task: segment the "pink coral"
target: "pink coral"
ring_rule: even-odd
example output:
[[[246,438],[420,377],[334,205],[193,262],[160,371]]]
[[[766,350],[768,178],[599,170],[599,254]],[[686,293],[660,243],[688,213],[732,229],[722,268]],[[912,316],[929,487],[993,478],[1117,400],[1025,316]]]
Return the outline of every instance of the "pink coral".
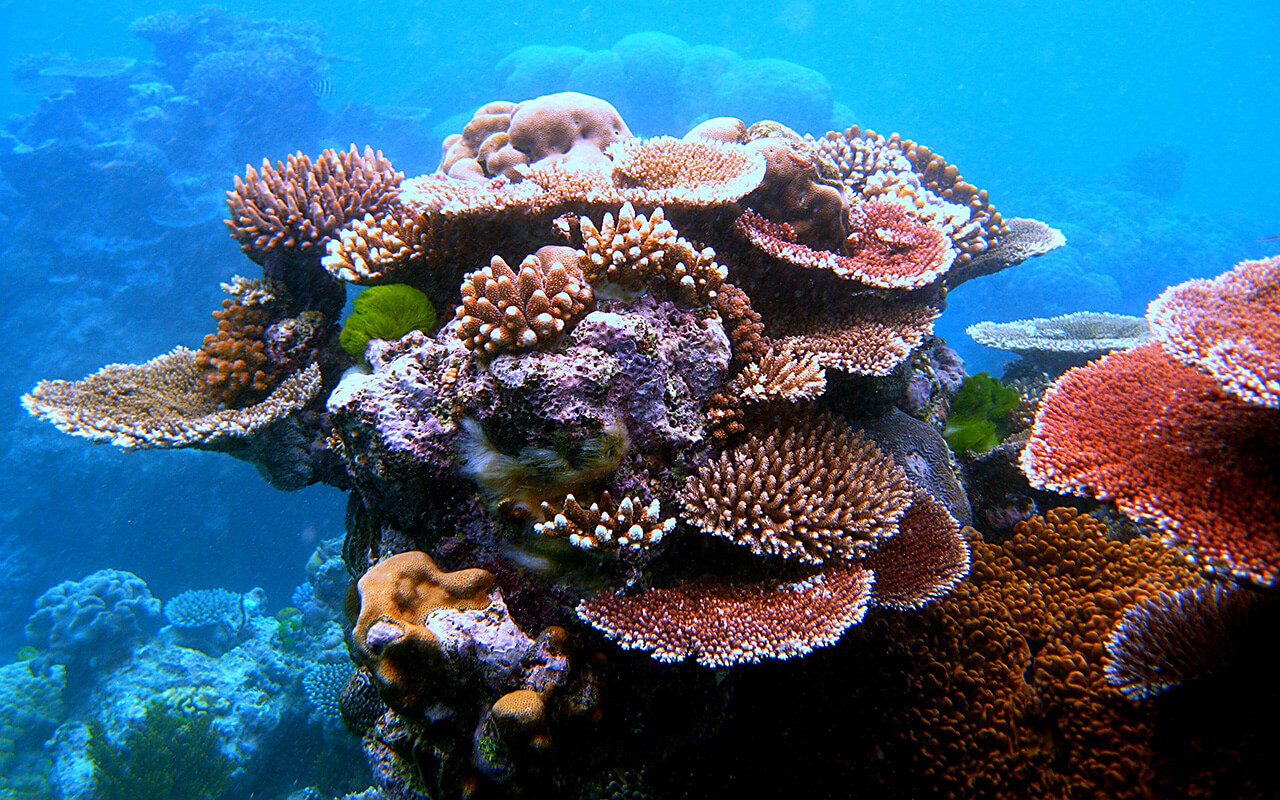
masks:
[[[1168,353],[1184,363],[1195,366],[1212,374],[1227,392],[1247,402],[1280,409],[1280,255],[1260,260],[1242,262],[1230,271],[1211,280],[1192,280],[1170,287],[1149,305],[1147,316],[1154,336]]]
[[[1274,454],[1280,450],[1280,412],[1243,402],[1224,392],[1214,379],[1169,357],[1157,344],[1148,344],[1066,372],[1045,394],[1021,460],[1022,468],[1037,487],[1113,500],[1123,512],[1156,522],[1174,542],[1186,544],[1204,565],[1270,585],[1280,580],[1280,476],[1274,468]]]

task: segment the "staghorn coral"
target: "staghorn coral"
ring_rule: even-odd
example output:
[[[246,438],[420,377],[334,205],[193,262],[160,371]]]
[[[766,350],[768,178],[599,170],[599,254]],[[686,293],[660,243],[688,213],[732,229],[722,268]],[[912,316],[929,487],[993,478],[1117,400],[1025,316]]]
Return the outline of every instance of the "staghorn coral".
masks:
[[[149,448],[181,448],[218,449],[235,440],[250,437],[308,404],[319,392],[321,380],[318,368],[312,365],[286,378],[261,403],[240,409],[221,409],[208,391],[196,352],[180,347],[142,364],[112,364],[78,381],[44,380],[21,399],[29,414],[49,422],[63,432],[128,449]]]
[[[1242,262],[1229,271],[1211,280],[1192,280],[1170,287],[1150,304],[1147,313],[1154,337],[1172,357],[1212,374],[1225,391],[1243,401],[1280,409],[1280,255],[1265,259]]]
[[[585,280],[593,286],[605,281],[633,289],[642,289],[657,275],[664,261],[666,253],[676,242],[677,234],[671,224],[664,219],[662,208],[656,208],[651,216],[637,215],[629,201],[620,208],[616,222],[611,213],[606,213],[598,229],[587,216],[579,218],[580,233],[583,244],[583,269]]]
[[[809,353],[798,354],[786,348],[768,349],[759,359],[746,365],[730,384],[729,389],[747,403],[757,403],[776,399],[792,402],[813,399],[824,393],[827,387],[826,374],[817,357]]]
[[[816,648],[832,645],[850,627],[860,622],[866,611],[874,578],[868,571],[854,567],[834,567],[799,581],[737,584],[710,579],[667,588],[650,589],[637,595],[599,594],[578,604],[577,614],[626,649],[649,650],[659,662],[676,662],[694,654],[698,663],[710,667],[724,667],[770,659],[787,659],[802,656]]]
[[[1107,639],[1106,679],[1126,696],[1136,700],[1146,700],[1193,680],[1204,678],[1256,653],[1274,626],[1279,606],[1273,597],[1242,587],[1205,584],[1149,598],[1129,608]]]
[[[260,170],[247,165],[245,178],[236,177],[234,190],[226,194],[232,218],[225,222],[246,255],[261,264],[269,252],[284,249],[308,255],[322,255],[327,240],[349,221],[381,212],[394,196],[403,177],[381,153],[366,147],[362,154],[353,144],[349,151],[341,153],[327,148],[314,162],[300,152],[273,166],[265,158]]]
[[[708,533],[729,539],[760,555],[777,555],[804,563],[821,563],[827,560],[856,557],[875,547],[876,541],[893,535],[912,497],[906,476],[880,450],[833,416],[819,415],[790,421],[778,417],[753,430],[741,445],[725,451],[690,477],[680,498],[686,520]]]
[[[462,285],[462,303],[458,306],[455,317],[459,323],[458,334],[468,348],[487,357],[506,351],[546,347],[561,336],[567,327],[593,300],[592,288],[583,280],[580,260],[576,252],[568,248],[547,245],[522,261],[516,272],[499,256],[494,256],[489,266],[468,275]]]
[[[1268,585],[1280,580],[1280,489],[1272,455],[1280,445],[1280,422],[1276,410],[1245,403],[1224,392],[1214,379],[1169,357],[1156,343],[1113,354],[1086,367],[1070,370],[1045,393],[1020,462],[1034,487],[1113,500],[1124,513],[1155,522],[1174,543],[1185,545],[1203,566]]]
[[[430,251],[432,226],[399,205],[393,205],[378,218],[371,214],[352,220],[328,240],[321,264],[334,278],[354,283],[365,283],[409,270],[416,262],[424,260]]]

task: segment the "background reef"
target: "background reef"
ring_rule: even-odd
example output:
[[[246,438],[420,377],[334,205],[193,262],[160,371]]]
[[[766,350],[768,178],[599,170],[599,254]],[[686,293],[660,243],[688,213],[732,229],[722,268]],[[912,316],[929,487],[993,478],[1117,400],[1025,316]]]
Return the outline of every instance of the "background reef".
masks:
[[[1272,143],[1280,80],[1272,42],[1261,37],[1279,21],[1275,10],[1205,4],[1160,11],[1077,4],[1069,10],[1031,9],[1012,3],[961,13],[944,4],[825,4],[734,4],[734,13],[690,16],[682,3],[471,11],[464,16],[429,5],[372,7],[379,24],[353,25],[344,6],[273,4],[267,16],[173,3],[94,4],[71,17],[55,6],[11,6],[2,32],[10,58],[0,105],[11,116],[0,136],[0,217],[5,277],[0,393],[14,399],[42,377],[79,377],[108,362],[141,362],[180,342],[197,347],[225,297],[217,285],[249,267],[221,226],[230,176],[264,157],[373,143],[409,176],[434,169],[445,133],[460,129],[480,103],[575,89],[611,98],[637,135],[681,134],[705,112],[775,120],[818,134],[857,122],[927,142],[1010,209],[1062,228],[1071,246],[955,291],[937,330],[977,370],[999,373],[1004,354],[972,344],[962,331],[975,320],[1005,320],[1089,310],[1136,314],[1171,282],[1216,274],[1233,262],[1274,252],[1275,213],[1256,201],[1280,180],[1280,166],[1255,154]],[[0,580],[11,600],[0,613],[0,646],[16,654],[32,607],[49,587],[115,567],[141,575],[158,598],[195,587],[265,588],[272,614],[290,601],[297,570],[321,540],[340,533],[344,497],[328,487],[281,494],[266,486],[249,465],[204,453],[122,454],[111,448],[88,448],[31,422],[12,401],[0,413],[7,444],[0,459]],[[67,676],[84,666],[69,658]]]

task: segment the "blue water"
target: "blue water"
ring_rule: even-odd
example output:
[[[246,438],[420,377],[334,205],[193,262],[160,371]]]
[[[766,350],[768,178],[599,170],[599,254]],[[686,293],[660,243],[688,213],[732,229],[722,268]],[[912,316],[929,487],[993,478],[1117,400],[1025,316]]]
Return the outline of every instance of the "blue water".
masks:
[[[615,102],[637,135],[681,134],[699,114],[770,117],[815,134],[852,124],[925,142],[989,195],[1004,215],[1040,218],[1066,233],[1067,248],[956,290],[938,329],[975,371],[998,371],[1004,354],[976,346],[962,332],[969,323],[1090,310],[1138,314],[1164,286],[1276,252],[1280,225],[1274,190],[1280,183],[1280,5],[1267,3],[931,2],[664,2],[481,4],[280,2],[228,8],[253,20],[289,20],[300,25],[276,43],[261,32],[202,82],[189,111],[138,123],[137,93],[120,84],[96,98],[57,99],[77,81],[45,69],[107,58],[138,60],[125,73],[155,83],[159,104],[182,88],[163,87],[178,67],[129,28],[133,20],[163,11],[198,12],[200,2],[0,2],[0,49],[13,69],[0,75],[1,150],[54,145],[47,162],[0,157],[0,263],[4,312],[0,317],[0,554],[0,662],[16,654],[33,601],[46,587],[108,567],[136,573],[160,599],[190,588],[264,589],[272,608],[287,604],[316,545],[343,533],[344,493],[321,485],[286,494],[267,487],[250,465],[208,452],[123,452],[66,437],[26,416],[16,399],[42,378],[78,378],[107,363],[142,361],[180,344],[197,347],[222,296],[217,285],[237,273],[256,274],[223,229],[223,193],[247,162],[353,143],[381,148],[407,176],[435,169],[442,139],[484,102],[585,87]],[[705,53],[785,61],[789,84],[779,90],[668,84],[696,44]],[[615,72],[609,53],[628,52],[636,72]],[[625,39],[650,30],[676,39]]]

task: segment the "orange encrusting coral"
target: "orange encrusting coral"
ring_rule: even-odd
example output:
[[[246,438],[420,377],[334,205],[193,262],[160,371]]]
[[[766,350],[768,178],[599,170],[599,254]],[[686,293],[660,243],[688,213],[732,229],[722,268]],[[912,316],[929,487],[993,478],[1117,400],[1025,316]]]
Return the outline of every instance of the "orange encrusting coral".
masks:
[[[1153,726],[1104,677],[1105,640],[1126,609],[1155,594],[1201,584],[1195,572],[1176,554],[1146,536],[1123,542],[1107,539],[1105,524],[1063,507],[1018,524],[1012,538],[998,545],[974,540],[971,578],[948,596],[910,615],[886,615],[867,623],[889,643],[896,676],[868,677],[891,686],[885,694],[867,689],[867,698],[847,710],[873,738],[859,778],[884,781],[888,797],[989,798],[996,800],[1032,797],[1103,797],[1128,800],[1150,797]],[[869,669],[885,671],[884,663],[872,657]]]
[[[413,710],[428,698],[434,675],[445,670],[447,655],[436,635],[425,626],[429,615],[438,609],[479,610],[489,606],[496,587],[494,576],[481,568],[445,573],[425,553],[414,551],[391,556],[369,569],[357,583],[361,608],[352,634],[356,655],[372,675],[385,701],[396,710]]]

